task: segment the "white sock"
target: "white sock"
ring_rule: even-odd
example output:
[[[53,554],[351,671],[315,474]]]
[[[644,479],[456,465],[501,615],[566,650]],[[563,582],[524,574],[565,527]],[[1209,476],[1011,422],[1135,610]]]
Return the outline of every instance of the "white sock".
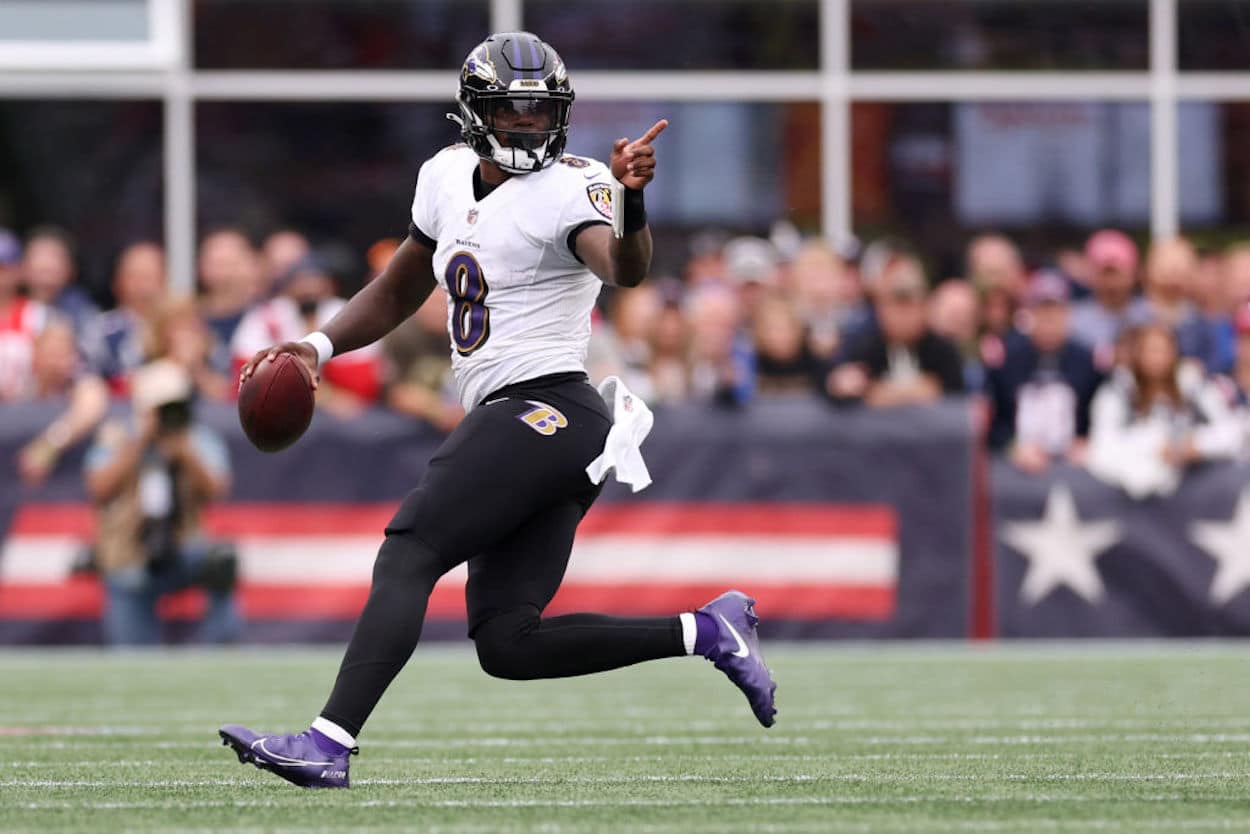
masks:
[[[332,740],[350,749],[356,747],[356,739],[344,729],[338,725],[324,718],[319,716],[312,722],[311,727]]]
[[[686,654],[690,655],[694,654],[697,633],[697,629],[695,617],[692,612],[687,612],[679,615],[682,629],[683,642]]]

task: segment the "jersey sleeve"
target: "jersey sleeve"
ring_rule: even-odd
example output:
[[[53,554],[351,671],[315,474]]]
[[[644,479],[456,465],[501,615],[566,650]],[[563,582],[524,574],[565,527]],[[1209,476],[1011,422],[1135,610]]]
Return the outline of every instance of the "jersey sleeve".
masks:
[[[421,167],[416,182],[409,231],[409,235],[432,250],[436,248],[439,231],[439,227],[436,206],[436,198],[438,191],[439,168],[437,155],[426,161]]]
[[[614,211],[617,207],[613,205],[613,179],[608,168],[600,162],[580,157],[566,156],[556,164],[572,168],[566,178],[571,182],[555,234],[556,245],[570,257],[580,261],[574,250],[574,243],[578,234],[586,228],[595,225],[611,225]]]

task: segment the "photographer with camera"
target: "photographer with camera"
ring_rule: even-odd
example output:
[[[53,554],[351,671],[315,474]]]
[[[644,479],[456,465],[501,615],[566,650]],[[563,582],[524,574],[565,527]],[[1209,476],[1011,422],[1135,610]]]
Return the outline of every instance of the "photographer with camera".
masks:
[[[194,419],[194,386],[186,367],[170,359],[158,359],[139,368],[133,375],[131,421],[109,421],[102,426],[86,460],[86,489],[99,510],[95,562],[107,589],[107,610],[104,622],[106,641],[113,645],[148,645],[160,643],[160,625],[156,609],[160,596],[192,587],[203,588],[210,602],[199,633],[203,642],[227,642],[237,638],[241,625],[234,598],[236,560],[232,547],[204,539],[199,524],[202,508],[228,493],[230,478],[228,454],[221,437]]]

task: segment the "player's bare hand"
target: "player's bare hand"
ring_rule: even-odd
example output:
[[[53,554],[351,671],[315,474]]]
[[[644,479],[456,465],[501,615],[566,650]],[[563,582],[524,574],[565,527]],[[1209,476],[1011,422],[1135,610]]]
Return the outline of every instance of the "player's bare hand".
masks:
[[[319,377],[317,368],[318,358],[315,348],[306,342],[285,342],[257,352],[241,369],[239,381],[240,386],[246,382],[263,363],[273,361],[279,355],[283,353],[291,354],[303,362],[309,373],[312,390],[318,389]]]
[[[654,178],[656,161],[653,142],[669,124],[667,120],[661,118],[641,137],[632,141],[627,138],[621,138],[614,143],[610,159],[610,166],[613,176],[626,187],[640,191]]]

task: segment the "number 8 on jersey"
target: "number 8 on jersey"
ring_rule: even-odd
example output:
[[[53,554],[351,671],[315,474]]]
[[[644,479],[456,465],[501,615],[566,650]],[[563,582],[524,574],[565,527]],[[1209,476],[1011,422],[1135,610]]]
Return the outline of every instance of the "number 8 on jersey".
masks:
[[[461,251],[454,254],[448,263],[445,274],[448,291],[453,303],[453,314],[451,318],[451,333],[458,353],[465,355],[471,354],[485,343],[490,334],[489,320],[490,312],[485,302],[489,290],[481,266],[469,252]]]

